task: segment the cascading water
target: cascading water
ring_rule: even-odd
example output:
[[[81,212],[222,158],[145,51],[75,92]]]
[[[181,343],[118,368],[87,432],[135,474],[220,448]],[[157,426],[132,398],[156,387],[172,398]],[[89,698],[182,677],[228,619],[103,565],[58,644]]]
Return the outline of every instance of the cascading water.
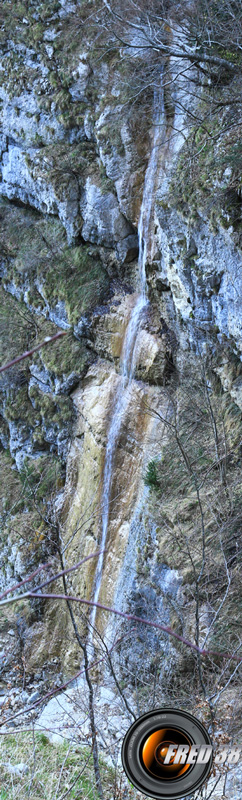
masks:
[[[146,265],[150,234],[159,154],[164,107],[163,94],[162,89],[159,93],[155,91],[154,102],[154,130],[152,150],[146,172],[142,202],[138,227],[139,249],[139,258],[138,262],[139,274],[139,291],[127,327],[122,350],[121,363],[122,367],[121,378],[115,400],[113,415],[108,433],[103,478],[102,507],[101,521],[102,525],[102,532],[100,546],[101,551],[98,559],[94,583],[93,602],[97,604],[101,585],[104,553],[107,538],[112,482],[113,461],[125,411],[129,400],[129,391],[136,364],[136,349],[137,335],[140,327],[143,311],[148,306],[146,272]],[[92,650],[92,634],[96,616],[96,606],[94,605],[91,611],[89,644]]]

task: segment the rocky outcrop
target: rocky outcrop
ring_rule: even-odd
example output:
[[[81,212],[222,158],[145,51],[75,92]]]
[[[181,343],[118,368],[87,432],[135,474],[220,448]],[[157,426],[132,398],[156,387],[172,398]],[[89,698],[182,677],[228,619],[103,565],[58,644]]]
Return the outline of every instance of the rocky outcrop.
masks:
[[[106,194],[88,178],[85,187],[80,203],[83,221],[82,232],[83,239],[92,243],[109,247],[115,248],[118,259],[122,262],[133,261],[138,254],[138,239],[134,232],[132,227],[121,212],[118,202],[114,194],[110,192]]]
[[[162,390],[134,380],[129,390],[129,397],[114,459],[110,509],[109,533],[103,568],[103,576],[100,594],[100,602],[111,605],[118,596],[118,608],[131,601],[128,589],[128,573],[125,569],[126,561],[125,553],[129,553],[128,559],[132,566],[132,579],[130,589],[136,587],[136,593],[140,584],[137,552],[144,545],[147,534],[146,525],[142,520],[143,510],[143,481],[145,463],[155,448],[156,426],[146,409],[162,407],[165,415],[166,400]],[[120,390],[121,380],[113,368],[103,361],[99,361],[88,372],[81,388],[75,391],[73,397],[78,419],[75,436],[69,456],[66,487],[63,497],[62,517],[63,535],[71,562],[79,561],[81,557],[94,553],[98,548],[100,529],[98,509],[100,505],[102,485],[101,480],[108,431],[115,403]],[[87,562],[80,575],[73,574],[70,580],[71,591],[80,594],[91,595],[95,566],[92,560]],[[117,591],[117,581],[120,581],[120,569],[126,586]],[[98,616],[96,623],[101,631],[104,623],[102,615]],[[70,650],[66,657],[70,659],[71,655]],[[155,571],[155,556],[153,551],[154,567]],[[148,365],[143,365],[149,370],[149,354]],[[133,551],[131,556],[130,547]]]
[[[241,324],[239,311],[242,288],[241,281],[241,252],[235,246],[231,237],[232,231],[226,230],[219,224],[217,232],[209,230],[209,221],[198,215],[194,222],[187,222],[182,215],[166,205],[168,195],[160,193],[157,208],[157,236],[161,253],[161,260],[156,279],[161,281],[165,288],[170,288],[177,312],[191,331],[191,342],[195,335],[195,325],[204,336],[205,331],[231,340],[239,353],[242,348]]]

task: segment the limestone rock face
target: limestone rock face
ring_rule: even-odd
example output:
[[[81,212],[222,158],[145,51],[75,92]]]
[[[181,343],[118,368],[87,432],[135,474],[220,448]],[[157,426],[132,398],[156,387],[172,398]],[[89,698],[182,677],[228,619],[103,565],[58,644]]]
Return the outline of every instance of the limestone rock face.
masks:
[[[124,261],[130,246],[130,238],[133,233],[132,227],[121,213],[116,196],[110,192],[104,194],[99,187],[88,178],[80,205],[83,220],[82,235],[85,241],[89,241],[96,244],[115,247],[118,243],[121,251],[123,247]],[[136,253],[137,251],[137,239],[136,241]]]
[[[10,146],[15,145],[27,147],[36,146],[39,137],[46,144],[59,140],[63,140],[68,138],[64,127],[57,119],[55,113],[45,113],[40,110],[37,97],[34,91],[24,91],[17,97],[11,98],[5,88],[1,85],[0,90],[0,97],[2,102],[1,121],[2,136],[10,138]],[[47,67],[46,69],[39,59],[39,69],[41,73],[43,81],[48,73]],[[26,62],[29,68],[33,67],[33,62],[26,52]]]
[[[157,278],[170,288],[176,308],[182,318],[187,323],[194,318],[204,331],[216,328],[220,333],[233,340],[240,352],[242,348],[242,331],[239,310],[242,291],[241,267],[242,259],[240,250],[233,245],[229,232],[220,227],[216,234],[209,229],[209,223],[202,216],[193,223],[188,225],[182,216],[173,210],[163,210],[162,205],[157,207],[157,234],[161,255],[160,269]]]
[[[109,104],[100,115],[95,125],[95,133],[98,143],[101,161],[105,168],[108,178],[114,182],[118,201],[122,212],[127,218],[137,223],[139,218],[140,200],[144,178],[144,167],[140,165],[141,158],[144,154],[144,147],[149,153],[150,143],[144,125],[144,120],[137,120],[134,115],[133,120],[124,121],[122,106],[118,105],[113,109]],[[120,94],[120,91],[115,84],[112,92]],[[119,123],[117,128],[117,118]]]
[[[7,3],[3,37],[0,44],[0,192],[1,362],[8,362],[20,353],[33,349],[60,329],[67,334],[59,343],[35,352],[19,366],[3,374],[0,384],[0,436],[3,479],[1,490],[2,540],[1,585],[14,584],[56,553],[60,543],[69,566],[99,551],[102,539],[104,496],[104,467],[111,423],[117,419],[117,434],[112,455],[108,530],[98,600],[121,611],[134,609],[137,615],[163,616],[168,625],[182,602],[179,572],[170,568],[164,555],[167,537],[156,522],[156,470],[161,461],[179,370],[190,368],[191,353],[211,354],[213,371],[224,390],[242,408],[241,354],[242,350],[242,268],[240,220],[222,208],[211,216],[198,194],[196,210],[183,200],[184,140],[189,134],[189,112],[201,98],[190,101],[194,86],[185,73],[177,76],[175,59],[166,64],[165,90],[159,101],[159,151],[149,205],[144,209],[150,217],[143,277],[147,302],[135,331],[132,379],[125,384],[123,370],[125,336],[140,292],[138,224],[154,134],[153,101],[149,87],[139,103],[133,96],[133,75],[127,53],[114,46],[102,59],[94,46],[92,22],[82,20],[83,4],[62,0],[58,3],[18,3],[18,25]],[[79,666],[80,655],[65,611],[60,618],[58,603],[29,609],[23,645],[27,671],[32,674],[45,659],[58,657],[66,674]],[[145,641],[145,670],[153,672],[162,656],[162,675],[170,676],[178,653],[161,635],[150,631]],[[128,639],[122,650],[120,671],[131,668],[133,687],[144,643],[144,633],[138,628],[133,638],[125,623],[121,633]],[[92,558],[68,577],[68,588],[88,601],[93,596],[97,561]],[[101,633],[108,632],[113,643],[119,626],[98,612],[96,618]],[[235,178],[231,166],[212,182],[226,192]],[[135,33],[131,44],[138,59],[139,34]],[[77,608],[76,612],[81,632],[86,635],[86,625]],[[121,399],[121,424],[114,414]]]
[[[81,59],[76,70],[76,76],[74,73],[73,77],[77,79],[75,81],[70,87],[70,92],[71,96],[74,101],[85,100],[85,96],[88,85],[88,79],[90,76],[90,67],[88,63],[86,63]]]
[[[80,218],[78,218],[78,192],[75,179],[71,179],[64,191],[59,190],[51,184],[45,170],[41,165],[38,158],[40,154],[38,150],[28,149],[27,151],[17,146],[12,146],[3,154],[2,165],[2,173],[1,194],[7,197],[11,200],[15,198],[22,201],[24,204],[32,206],[43,213],[54,215],[58,215],[66,229],[68,241],[71,243],[75,239],[80,227]]]
[[[57,215],[65,227],[69,244],[74,243],[83,228],[84,240],[102,244],[111,250],[115,244],[116,256],[121,262],[133,260],[137,254],[137,241],[127,239],[135,235],[133,224],[137,222],[142,189],[144,166],[140,162],[140,150],[144,152],[144,130],[141,144],[139,132],[129,121],[127,111],[123,114],[123,104],[118,105],[119,93],[119,72],[109,67],[107,63],[93,60],[89,34],[84,35],[81,45],[74,41],[73,52],[66,34],[66,17],[71,27],[77,4],[64,3],[61,12],[55,12],[51,21],[38,21],[40,40],[31,35],[36,22],[34,9],[30,9],[28,19],[16,32],[11,29],[11,19],[7,20],[7,35],[12,36],[11,45],[15,66],[13,73],[10,53],[3,47],[0,91],[1,107],[0,136],[2,157],[0,168],[2,177],[0,191],[3,196],[29,205],[44,213]],[[79,158],[76,147],[88,141],[93,145],[89,158],[87,149]],[[105,92],[111,92],[111,103],[103,103]],[[92,178],[93,169],[99,177],[98,186]],[[100,181],[108,184],[100,189]],[[140,178],[136,180],[137,168]]]
[[[78,413],[78,420],[74,439],[68,460],[66,488],[63,497],[62,516],[63,535],[71,562],[79,561],[81,557],[97,552],[100,545],[101,530],[100,509],[102,505],[102,478],[107,436],[115,406],[121,390],[121,379],[112,366],[99,360],[88,372],[82,386],[73,393],[73,400]],[[138,514],[142,520],[143,495],[142,476],[150,452],[154,453],[156,437],[156,424],[145,409],[161,407],[165,411],[167,401],[162,389],[134,380],[128,389],[127,400],[123,413],[123,421],[114,457],[111,492],[109,529],[103,568],[103,574],[99,601],[110,606],[116,596],[117,584],[130,537],[133,549],[132,587],[137,577],[136,552],[137,540],[133,538],[134,525]],[[86,562],[81,573],[77,574],[73,573],[70,579],[71,591],[90,598],[95,571],[94,559]],[[143,350],[143,369],[149,371],[152,355],[148,354],[146,363]],[[124,602],[128,590],[126,580],[122,590]],[[97,615],[98,627],[103,630],[104,620]],[[140,522],[141,528],[144,534],[144,521]],[[75,648],[72,656],[69,650],[68,658],[74,658]]]

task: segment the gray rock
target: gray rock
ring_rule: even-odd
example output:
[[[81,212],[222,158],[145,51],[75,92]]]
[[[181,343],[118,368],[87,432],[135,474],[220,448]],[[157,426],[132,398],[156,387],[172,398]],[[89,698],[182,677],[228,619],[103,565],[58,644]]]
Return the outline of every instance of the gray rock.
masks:
[[[55,379],[55,390],[56,394],[62,393],[66,394],[70,394],[73,389],[77,386],[80,380],[81,375],[75,372],[72,372],[69,376],[65,376],[64,375],[62,379]]]
[[[15,460],[18,470],[20,470],[26,457],[32,457],[33,453],[32,439],[29,428],[26,427],[24,423],[10,421],[9,424],[9,443],[10,451],[11,455]],[[37,455],[35,452],[35,456]]]
[[[126,161],[125,157],[119,154],[111,139],[111,133],[108,139],[109,148],[107,153],[107,137],[106,130],[110,128],[111,131],[114,121],[113,117],[114,113],[113,109],[108,104],[100,115],[95,126],[95,131],[99,146],[100,157],[109,178],[115,182],[122,181],[122,176],[126,175],[128,166],[130,168],[130,158]],[[122,113],[121,106],[116,108],[115,111],[116,120],[118,115]]]
[[[41,695],[39,691],[38,690],[33,692],[28,696],[27,705],[29,705],[33,704],[40,699]]]
[[[53,55],[54,51],[54,50],[53,46],[49,44],[50,45],[45,45],[45,50],[49,58],[51,59]]]
[[[27,147],[36,146],[37,139],[39,136],[46,145],[57,140],[61,141],[67,138],[67,134],[64,127],[58,120],[54,111],[47,113],[40,111],[39,105],[34,91],[24,91],[16,98],[10,99],[8,94],[4,87],[0,87],[0,97],[2,101],[1,116],[1,126],[3,135],[2,140],[2,152],[7,151],[7,137],[13,139],[12,144],[18,144]],[[38,65],[38,69],[42,76],[48,72],[44,67],[39,60]],[[36,63],[30,59],[29,68],[36,70]]]
[[[29,768],[27,764],[23,762],[19,762],[18,764],[14,765],[13,765],[9,762],[5,762],[4,765],[8,773],[13,775],[20,776],[28,773],[29,769]]]
[[[74,3],[69,0],[60,0],[60,5],[63,7],[59,10],[58,14],[61,19],[70,13],[74,13],[76,11],[76,7]]]
[[[129,263],[138,258],[139,251],[138,236],[134,234],[131,234],[118,243],[116,249],[118,259],[123,263]]]
[[[54,29],[56,28],[50,28],[50,27],[46,29],[43,35],[43,40],[46,41],[52,41],[56,39],[56,38],[59,34],[59,32]]]
[[[28,692],[24,691],[22,691],[21,694],[20,698],[23,704],[26,705],[28,702],[29,695]]]
[[[22,295],[22,290],[19,286],[18,288],[13,281],[6,281],[4,284],[4,286],[5,290],[9,292],[12,296],[21,301]]]
[[[48,303],[49,313],[49,317],[51,321],[65,330],[67,330],[70,328],[70,324],[68,320],[68,316],[66,311],[65,302],[60,299],[56,304],[54,308],[51,308]]]
[[[6,275],[7,267],[7,263],[5,259],[0,257],[0,278],[4,277],[5,273]]]
[[[89,73],[90,75],[90,69],[89,65],[84,63],[81,61],[78,68],[77,72],[78,74],[78,78],[75,82],[70,88],[69,90],[73,101],[80,101],[85,99],[85,93],[87,88]]]
[[[194,317],[196,325],[200,325],[203,330],[214,331],[215,326],[227,337],[233,339],[238,350],[242,351],[242,321],[241,314],[242,292],[242,254],[233,244],[229,230],[224,230],[221,225],[217,234],[209,228],[209,222],[201,217],[194,223],[191,238],[191,228],[178,212],[171,208],[164,210],[160,204],[157,208],[158,228],[157,233],[161,254],[161,266],[159,272],[159,278],[170,287],[176,309],[186,323],[190,323],[190,337],[196,347],[197,334],[190,321]],[[184,244],[187,240],[188,245],[184,253]]]
[[[120,211],[117,199],[111,192],[103,193],[99,187],[88,178],[86,182],[85,191],[81,199],[80,207],[83,219],[82,235],[85,241],[89,241],[95,244],[101,244],[108,247],[112,247],[119,243],[131,234],[133,234],[132,226],[128,222]]]
[[[45,441],[49,443],[50,447],[50,452],[57,452],[61,459],[66,460],[69,443],[68,434],[66,430],[62,430],[55,424],[47,426],[43,424],[43,429],[45,436]]]
[[[29,388],[34,385],[38,387],[42,392],[49,393],[53,391],[52,380],[51,382],[50,376],[48,372],[44,367],[41,369],[35,364],[30,364],[29,369],[32,376],[29,382]],[[34,407],[34,402],[32,399],[31,401]]]
[[[58,215],[66,230],[68,243],[74,242],[79,231],[81,221],[79,215],[79,191],[76,179],[70,177],[68,183],[54,187],[51,182],[51,177],[43,161],[43,154],[41,150],[31,148],[25,149],[15,145],[10,145],[8,151],[3,154],[2,163],[2,181],[0,185],[0,193],[11,200],[16,199],[20,200],[24,203],[34,207],[43,213]]]
[[[33,206],[44,213],[55,214],[58,212],[57,201],[53,188],[41,177],[37,184],[31,173],[26,161],[26,154],[35,163],[38,151],[31,149],[25,150],[15,145],[9,147],[8,152],[4,153],[2,161],[2,183],[0,187],[0,193],[11,199],[16,198],[25,203]]]
[[[84,120],[84,132],[86,137],[89,141],[93,141],[94,139],[94,125],[90,109],[87,109]]]
[[[75,335],[78,339],[82,339],[83,336],[86,331],[88,324],[90,324],[87,318],[83,316],[74,327],[74,333]]]

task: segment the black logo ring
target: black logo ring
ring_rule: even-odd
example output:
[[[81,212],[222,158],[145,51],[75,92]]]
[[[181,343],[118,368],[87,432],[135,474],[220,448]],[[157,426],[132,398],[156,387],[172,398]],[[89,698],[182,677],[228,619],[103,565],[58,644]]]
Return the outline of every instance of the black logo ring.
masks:
[[[200,787],[206,780],[210,772],[212,763],[212,749],[207,763],[190,763],[185,763],[182,758],[178,764],[175,763],[175,755],[171,756],[168,765],[165,761],[168,751],[176,753],[177,747],[181,745],[186,745],[188,754],[191,747],[211,746],[211,741],[208,733],[200,721],[185,711],[168,708],[159,708],[145,714],[135,721],[126,733],[122,747],[122,764],[128,778],[137,789],[150,797],[160,800],[176,800],[192,793]]]

